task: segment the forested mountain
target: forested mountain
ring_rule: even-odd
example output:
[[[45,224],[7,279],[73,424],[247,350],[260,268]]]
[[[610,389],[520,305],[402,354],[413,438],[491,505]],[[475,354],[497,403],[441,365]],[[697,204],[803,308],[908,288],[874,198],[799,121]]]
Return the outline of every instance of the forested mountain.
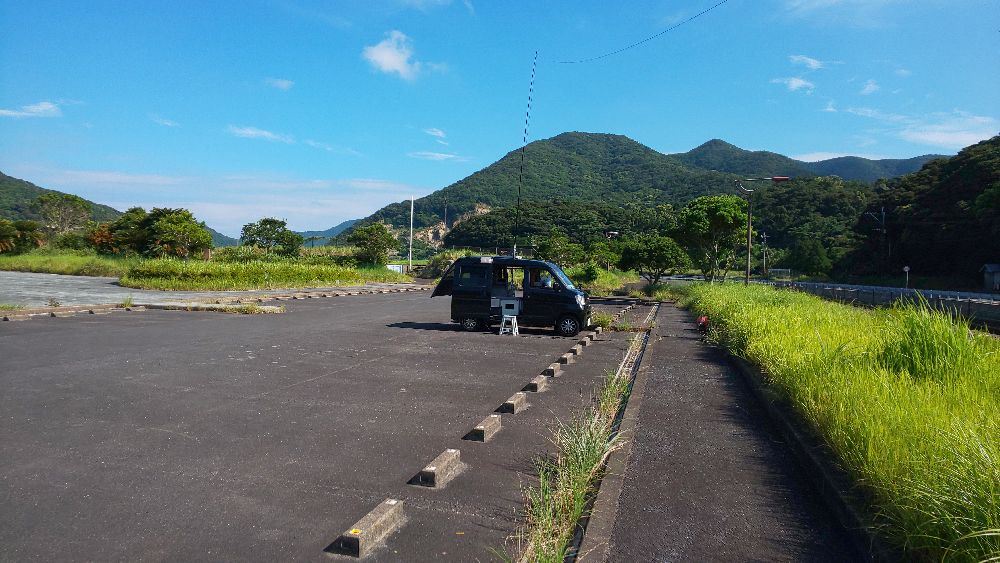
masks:
[[[765,151],[748,151],[718,139],[713,139],[686,153],[670,155],[688,166],[743,175],[764,176],[810,176],[815,175],[804,163],[779,154]]]
[[[32,208],[32,203],[40,196],[48,192],[66,193],[39,187],[31,182],[8,176],[0,172],[0,217],[12,220],[19,220],[23,219],[36,220],[41,219]],[[91,219],[98,222],[111,221],[122,215],[120,211],[105,205],[95,203],[88,200],[92,207]],[[226,236],[206,226],[212,237],[214,246],[231,246],[239,244],[237,240]]]
[[[530,143],[525,147],[522,201],[526,206],[555,201],[574,202],[601,202],[618,205],[633,204],[652,205],[664,203],[681,204],[695,197],[731,188],[734,175],[691,167],[621,135],[577,133],[565,133],[549,139]],[[446,205],[450,226],[454,218],[474,211],[478,204],[494,207],[510,207],[516,204],[521,157],[521,151],[516,149],[485,169],[415,202],[414,226],[418,228],[434,225],[444,220]],[[408,201],[389,205],[361,222],[383,220],[397,227],[408,226],[410,207]]]
[[[354,219],[355,220],[348,220],[328,229],[321,231],[308,231],[298,232],[298,234],[309,240],[312,237],[321,237],[313,242],[322,245],[328,244],[330,240],[349,228],[358,220]],[[307,241],[307,245],[313,244],[311,241]]]
[[[670,155],[689,165],[701,168],[752,176],[838,176],[843,179],[870,182],[884,178],[890,178],[917,171],[928,161],[948,156],[930,154],[907,159],[887,159],[875,160],[852,156],[840,157],[813,162],[803,162],[779,154],[766,151],[748,151],[721,140],[714,139],[686,153]]]
[[[745,150],[720,140],[712,140],[686,153],[665,155],[621,135],[569,132],[525,146],[522,200],[526,205],[541,205],[554,202],[586,202],[617,206],[671,204],[677,207],[701,195],[733,192],[733,181],[739,176],[790,176],[799,178],[834,175],[848,181],[890,177],[916,170],[935,154],[903,160],[871,160],[855,157],[846,157],[811,163],[802,162],[771,152]],[[521,150],[514,150],[490,166],[415,202],[414,226],[420,229],[443,222],[447,208],[448,228],[457,217],[473,212],[479,204],[490,208],[515,206],[521,161]],[[384,221],[401,228],[409,224],[409,205],[408,201],[389,205],[359,222]]]
[[[0,172],[0,217],[12,220],[36,220],[41,219],[30,205],[41,195],[51,192],[63,193],[39,187],[31,182],[8,176]],[[97,221],[105,221],[112,220],[122,213],[110,207],[92,202],[87,202],[92,205],[92,220]]]
[[[930,161],[918,172],[876,184],[875,197],[867,209],[872,215],[865,215],[855,230],[871,234],[867,244],[854,255],[854,268],[898,272],[905,266],[911,266],[913,273],[970,277],[974,275],[984,263],[1000,263],[1000,135],[963,149],[953,158]],[[886,242],[882,245],[880,218],[884,207]]]

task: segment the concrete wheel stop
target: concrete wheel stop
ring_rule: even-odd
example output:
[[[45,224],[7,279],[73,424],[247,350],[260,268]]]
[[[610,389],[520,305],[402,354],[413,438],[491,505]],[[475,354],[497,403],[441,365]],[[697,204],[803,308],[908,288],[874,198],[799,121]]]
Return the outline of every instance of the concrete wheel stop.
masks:
[[[460,451],[456,449],[447,449],[433,460],[408,482],[408,484],[437,489],[442,488],[462,470],[462,464],[460,458]]]
[[[405,520],[402,509],[403,502],[396,499],[387,499],[349,528],[331,544],[325,548],[324,552],[333,554],[344,555],[359,558],[365,557],[387,537],[401,526]]]
[[[518,392],[513,395],[499,407],[497,408],[495,412],[502,413],[516,414],[526,409],[527,407],[527,393],[523,392]]]
[[[464,440],[472,441],[487,442],[497,433],[501,430],[501,414],[492,414],[488,416],[463,437]]]

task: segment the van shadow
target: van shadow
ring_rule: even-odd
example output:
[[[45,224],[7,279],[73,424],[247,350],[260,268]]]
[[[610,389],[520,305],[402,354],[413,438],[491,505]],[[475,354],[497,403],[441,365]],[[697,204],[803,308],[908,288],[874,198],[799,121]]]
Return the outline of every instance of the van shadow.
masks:
[[[453,323],[417,322],[404,321],[384,325],[389,328],[397,328],[444,332],[465,332],[460,325]],[[555,338],[551,329],[541,328],[520,328],[519,331],[522,336],[545,336]],[[499,330],[499,326],[493,326],[488,330],[481,330],[473,331],[476,333],[490,333],[497,334]]]

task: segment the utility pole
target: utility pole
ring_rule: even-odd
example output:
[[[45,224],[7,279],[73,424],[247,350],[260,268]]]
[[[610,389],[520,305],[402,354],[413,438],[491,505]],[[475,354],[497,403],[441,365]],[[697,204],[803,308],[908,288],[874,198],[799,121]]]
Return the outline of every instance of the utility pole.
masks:
[[[746,194],[748,202],[746,242],[747,248],[747,256],[745,276],[745,285],[749,285],[751,264],[752,238],[752,218],[753,200],[752,196],[755,190],[748,189],[742,185],[742,182],[769,181],[775,184],[781,182],[788,181],[790,178],[786,176],[774,176],[765,178],[747,178],[735,181],[737,188]]]
[[[410,222],[409,243],[408,266],[408,272],[412,270],[412,257],[413,235],[413,227],[414,205],[414,198],[415,197],[411,196],[411,205]]]
[[[767,243],[767,237],[766,232],[762,232],[760,237],[762,241],[763,251],[763,274],[766,279],[768,277],[767,262],[767,252],[768,248]]]

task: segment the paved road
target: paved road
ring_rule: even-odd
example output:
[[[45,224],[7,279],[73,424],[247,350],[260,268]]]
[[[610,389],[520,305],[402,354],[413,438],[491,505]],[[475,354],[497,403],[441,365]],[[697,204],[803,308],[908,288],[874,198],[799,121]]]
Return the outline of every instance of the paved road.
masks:
[[[633,444],[624,475],[624,484],[609,544],[608,561],[851,561],[860,559],[847,537],[835,524],[789,449],[738,375],[728,365],[721,353],[703,343],[687,312],[668,306],[661,308],[642,369],[646,380]]]
[[[534,458],[547,453],[554,419],[569,417],[589,400],[594,384],[622,358],[623,335],[606,335],[544,393],[533,394],[527,412],[504,416],[502,432],[488,444],[467,442],[460,437],[576,342],[523,328],[521,338],[460,332],[448,320],[448,302],[422,292],[289,301],[286,314],[249,316],[175,311],[149,311],[0,323],[0,560],[325,560],[324,547],[387,497],[403,499],[408,523],[373,556],[373,561],[496,560],[490,549],[503,549],[517,526],[523,486],[531,482]],[[439,492],[405,484],[419,469],[447,448],[460,448],[467,469]]]
[[[28,307],[46,307],[52,298],[63,305],[93,305],[122,303],[126,298],[132,298],[134,303],[151,304],[163,304],[180,302],[203,301],[220,298],[248,295],[270,295],[287,293],[292,290],[230,291],[199,292],[195,291],[164,291],[133,289],[119,286],[116,278],[106,277],[70,276],[53,274],[0,271],[0,304],[10,304]],[[374,287],[388,284],[369,284]]]

